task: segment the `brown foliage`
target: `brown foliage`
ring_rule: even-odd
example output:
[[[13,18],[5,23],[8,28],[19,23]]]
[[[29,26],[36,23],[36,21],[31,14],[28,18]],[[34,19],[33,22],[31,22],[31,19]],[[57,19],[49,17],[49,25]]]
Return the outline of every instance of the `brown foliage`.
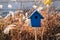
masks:
[[[9,40],[10,39],[10,40],[34,40],[34,29],[30,26],[30,24],[28,24],[28,26],[26,26],[25,20],[22,20],[22,17],[25,16],[24,14],[21,13],[17,13],[14,17],[13,19],[11,16],[6,19],[2,19],[0,20],[0,37],[1,39],[0,40]],[[41,40],[41,35],[42,35],[41,30],[43,32],[43,36],[44,38],[42,39],[47,40],[47,39],[52,40],[50,39],[52,37],[54,40],[55,34],[59,33],[60,32],[60,15],[57,14],[57,13],[54,13],[52,15],[49,13],[46,12],[45,10],[41,11],[42,15],[44,16],[44,18],[41,23],[42,23],[42,27],[41,28],[38,28],[38,30],[37,30],[38,40]],[[16,26],[15,29],[10,30],[10,33],[9,34],[4,34],[3,31],[6,28],[6,26],[10,25],[10,24],[15,24]],[[28,13],[30,13],[30,11]],[[15,20],[17,18],[17,20]],[[3,21],[2,21],[3,20]],[[28,22],[29,23],[29,22]],[[8,38],[7,37],[8,37]]]

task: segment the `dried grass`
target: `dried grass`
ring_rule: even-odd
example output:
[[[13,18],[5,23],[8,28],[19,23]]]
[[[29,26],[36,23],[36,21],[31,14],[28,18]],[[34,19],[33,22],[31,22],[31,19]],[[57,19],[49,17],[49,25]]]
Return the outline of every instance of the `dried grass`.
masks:
[[[17,13],[13,19],[11,16],[6,19],[0,19],[0,40],[34,40],[34,29],[30,26],[30,24],[28,24],[28,26],[27,27],[25,21],[24,20],[22,20],[22,16],[26,16],[24,14],[21,14],[21,13],[19,14]],[[48,40],[51,40],[51,36],[52,38],[55,39],[55,34],[60,33],[60,15],[57,14],[55,11],[52,15],[46,12],[45,10],[44,11],[41,11],[42,15],[44,16],[44,19],[42,20],[42,27],[38,28],[38,30],[37,30],[38,40],[41,40],[41,35],[42,35],[41,30],[43,32],[43,39],[46,40],[48,39]],[[3,31],[8,25],[15,24],[16,26],[15,29],[10,30],[10,33],[8,34],[4,34]],[[15,18],[19,18],[17,20],[14,20]],[[30,11],[28,13],[31,13]],[[52,15],[54,15],[52,16]],[[22,23],[20,24],[20,23]],[[21,15],[20,14],[21,14]],[[28,22],[29,23],[29,22]]]

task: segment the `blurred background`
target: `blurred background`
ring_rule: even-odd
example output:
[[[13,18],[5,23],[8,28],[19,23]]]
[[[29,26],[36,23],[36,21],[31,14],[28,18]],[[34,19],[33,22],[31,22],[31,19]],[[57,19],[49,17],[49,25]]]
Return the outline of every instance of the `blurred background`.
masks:
[[[45,19],[42,19],[41,23],[41,27],[39,28],[37,28],[37,40],[60,40],[60,0],[0,0],[0,40],[35,40],[35,38],[34,27],[33,29],[30,25],[30,19],[27,18],[32,14],[32,13],[35,9],[36,10],[40,13],[41,13],[44,18]]]
[[[32,9],[32,6],[36,4],[42,6],[44,6],[43,1],[45,0],[0,0],[0,13],[2,16],[6,16],[6,14],[10,12],[11,11],[13,11],[14,13],[14,11],[22,9],[23,10],[27,10]],[[58,10],[60,10],[60,5],[59,7],[60,1],[58,0],[52,0],[53,5],[52,3],[52,5],[56,7],[57,7]],[[5,15],[3,15],[4,13]]]

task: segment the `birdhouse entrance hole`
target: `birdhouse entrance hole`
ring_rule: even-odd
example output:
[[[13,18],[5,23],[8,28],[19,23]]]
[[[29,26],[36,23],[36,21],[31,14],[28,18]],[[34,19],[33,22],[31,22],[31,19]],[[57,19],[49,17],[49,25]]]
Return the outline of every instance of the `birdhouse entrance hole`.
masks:
[[[35,16],[35,19],[38,19],[38,16]]]

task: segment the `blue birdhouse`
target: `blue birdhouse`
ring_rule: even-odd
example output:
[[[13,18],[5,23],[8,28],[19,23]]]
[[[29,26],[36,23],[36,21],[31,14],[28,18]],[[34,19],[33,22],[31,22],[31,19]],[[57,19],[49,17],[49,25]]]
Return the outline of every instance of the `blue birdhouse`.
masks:
[[[41,27],[41,19],[45,18],[36,10],[29,16],[29,19],[31,19],[30,22],[31,20],[30,25],[33,27]]]

